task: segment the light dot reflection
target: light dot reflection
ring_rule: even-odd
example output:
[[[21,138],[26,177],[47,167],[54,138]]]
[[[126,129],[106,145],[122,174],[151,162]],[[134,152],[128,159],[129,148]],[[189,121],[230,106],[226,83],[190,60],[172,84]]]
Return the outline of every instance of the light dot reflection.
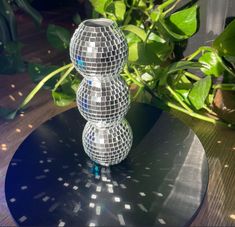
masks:
[[[231,214],[229,217],[234,220],[235,220],[235,214]]]
[[[30,128],[33,128],[33,125],[32,124],[28,124],[29,129]]]
[[[7,151],[8,147],[7,149],[7,144],[3,143],[2,145],[1,143],[1,150],[3,151]]]
[[[13,95],[9,95],[9,97],[12,101],[16,101],[15,97]]]
[[[22,130],[18,128],[17,127],[15,131],[18,133],[22,132],[20,131]]]

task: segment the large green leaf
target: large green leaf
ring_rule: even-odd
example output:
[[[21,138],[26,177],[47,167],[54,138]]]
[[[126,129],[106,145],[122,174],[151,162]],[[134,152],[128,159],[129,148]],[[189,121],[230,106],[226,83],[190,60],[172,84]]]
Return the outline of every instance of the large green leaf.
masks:
[[[213,43],[213,47],[217,49],[221,55],[228,56],[235,56],[235,47],[234,43],[235,39],[235,20],[233,20],[219,36],[215,39]]]
[[[202,108],[205,104],[205,102],[208,96],[211,86],[212,81],[210,76],[208,76],[200,80],[195,83],[194,84],[192,88],[189,93],[188,97],[193,106],[198,110]]]
[[[215,75],[213,76],[217,77],[221,76],[224,71],[224,68],[218,59],[218,58],[215,53],[211,52],[206,52],[199,58],[199,62],[203,63],[204,67],[201,68],[202,72],[203,72],[207,75]]]
[[[40,13],[31,6],[27,0],[15,0],[15,1],[19,8],[20,8],[30,15],[34,20],[37,24],[41,24],[42,21],[42,17]]]
[[[161,20],[161,22],[163,26],[170,35],[174,38],[178,40],[186,39],[190,37],[196,32],[197,28],[197,5],[193,5],[192,7],[182,10],[172,14],[167,18],[165,20]]]
[[[145,65],[154,64],[158,64],[160,61],[158,57],[156,55],[154,51],[151,46],[148,45],[143,42],[136,42],[138,43],[133,43],[133,44],[129,46],[129,54],[128,58],[129,62],[136,64]]]
[[[163,43],[152,41],[148,41],[147,45],[148,47],[155,56],[156,54],[157,58],[158,58],[162,61],[166,60],[169,56],[173,50],[167,43]]]
[[[127,26],[123,26],[122,28],[124,31],[128,31],[133,33],[139,37],[142,41],[145,41],[146,39],[147,34],[146,33],[144,30],[134,25],[125,25]]]
[[[69,31],[66,29],[60,26],[52,24],[49,24],[48,28],[47,29],[47,38],[50,43],[53,47],[57,49],[62,50],[68,49],[70,41],[71,36]]]
[[[35,83],[39,83],[44,77],[58,68],[57,66],[46,66],[38,64],[30,63],[28,66],[28,71],[33,82]],[[53,77],[45,83],[43,87],[46,89],[53,89],[55,84],[57,81],[58,77]]]
[[[103,15],[105,14],[105,11],[108,6],[108,5],[112,3],[112,0],[90,0],[91,3],[95,11]]]

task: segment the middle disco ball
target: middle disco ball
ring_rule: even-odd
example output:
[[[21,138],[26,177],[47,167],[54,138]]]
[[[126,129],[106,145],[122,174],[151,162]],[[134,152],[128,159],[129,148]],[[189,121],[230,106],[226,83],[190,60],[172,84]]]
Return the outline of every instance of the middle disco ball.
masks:
[[[128,87],[126,83],[119,77],[118,77],[111,80],[88,80],[84,79],[81,84],[77,92],[77,105],[83,117],[87,120],[94,123],[101,124],[111,124],[121,120],[125,116],[128,111],[130,103],[130,96]]]

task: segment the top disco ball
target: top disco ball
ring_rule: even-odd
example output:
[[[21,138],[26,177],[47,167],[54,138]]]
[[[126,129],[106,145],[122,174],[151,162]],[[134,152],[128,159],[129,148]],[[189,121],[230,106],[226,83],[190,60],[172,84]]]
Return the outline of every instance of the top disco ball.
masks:
[[[104,79],[114,77],[119,74],[123,66],[127,59],[128,53],[128,47],[123,34],[116,24],[116,23],[111,20],[102,18],[93,20],[94,19],[87,20],[81,23],[76,30],[72,37],[70,44],[70,57],[72,62],[79,73],[88,79],[96,78],[100,79]]]

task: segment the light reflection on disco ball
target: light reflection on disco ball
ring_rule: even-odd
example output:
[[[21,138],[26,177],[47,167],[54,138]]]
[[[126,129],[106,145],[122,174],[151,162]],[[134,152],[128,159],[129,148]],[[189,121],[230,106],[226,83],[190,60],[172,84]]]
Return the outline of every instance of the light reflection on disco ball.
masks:
[[[101,128],[95,126],[88,121],[86,125],[83,132],[83,141],[84,149],[88,156],[94,161],[102,165],[107,166],[116,164],[120,162],[125,159],[132,145],[133,136],[131,128],[126,120],[123,120],[121,123],[113,126]]]
[[[80,111],[84,118],[91,122],[98,124],[115,124],[123,118],[126,114],[128,110],[130,102],[130,98],[128,86],[126,84],[121,78],[117,78],[107,81],[94,81],[84,79],[81,84],[77,92],[77,105]]]
[[[92,20],[87,20],[80,24],[73,35],[71,40],[70,47],[70,57],[75,67],[84,77],[89,78],[108,78],[116,76],[119,74],[127,58],[128,52],[128,47],[123,34],[121,31],[113,21],[106,19],[96,19]]]

